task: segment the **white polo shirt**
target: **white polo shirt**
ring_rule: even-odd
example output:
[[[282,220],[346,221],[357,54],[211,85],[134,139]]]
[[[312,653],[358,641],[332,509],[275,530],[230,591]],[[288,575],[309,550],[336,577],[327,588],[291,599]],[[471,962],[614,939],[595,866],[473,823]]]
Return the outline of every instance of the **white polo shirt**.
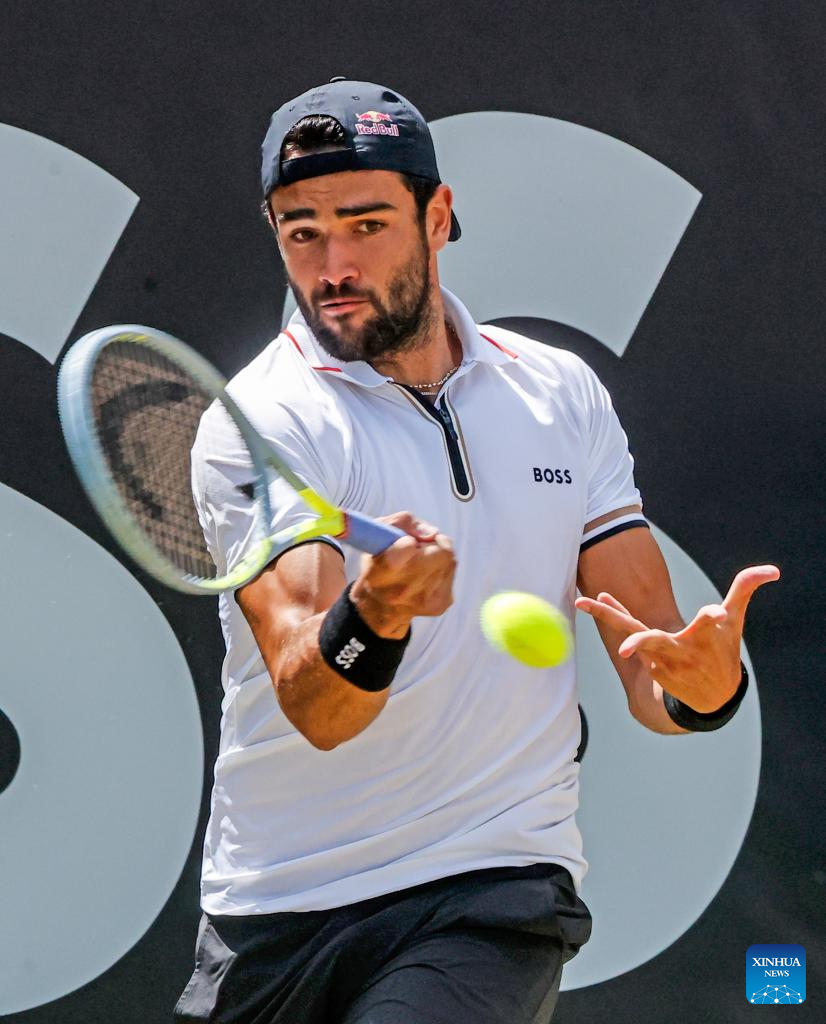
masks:
[[[604,386],[577,356],[496,327],[477,328],[463,304],[443,290],[446,312],[462,342],[464,361],[442,389],[434,410],[363,362],[339,362],[322,350],[298,313],[284,332],[231,381],[229,390],[259,430],[309,484],[336,503],[375,516],[406,509],[437,526],[454,541],[457,563],[453,606],[439,618],[418,618],[384,710],[362,733],[329,752],[315,749],[285,718],[251,631],[232,594],[219,598],[225,644],[221,736],[203,858],[202,907],[212,914],[251,914],[336,907],[457,873],[485,867],[555,862],[568,869],[578,890],[587,867],[576,822],[579,766],[574,760],[580,739],[574,660],[549,670],[530,669],[488,647],[479,630],[479,607],[487,596],[504,588],[535,592],[561,609],[573,624],[580,547],[645,521],[639,515],[625,516],[584,536],[585,523],[640,500],[627,443]],[[249,480],[248,463],[233,431],[224,442],[194,451],[194,491],[208,544],[220,568],[230,568],[243,555],[250,534],[249,507],[236,488]],[[277,481],[272,488],[275,530],[309,515],[288,486]],[[358,575],[360,552],[344,548],[347,580]]]

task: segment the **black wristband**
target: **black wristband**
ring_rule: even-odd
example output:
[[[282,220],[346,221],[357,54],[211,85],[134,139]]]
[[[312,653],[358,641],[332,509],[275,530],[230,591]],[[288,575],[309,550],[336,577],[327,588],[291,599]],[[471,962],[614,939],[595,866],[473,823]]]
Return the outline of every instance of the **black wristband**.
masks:
[[[749,678],[745,665],[741,661],[741,677],[739,686],[733,697],[720,708],[713,712],[701,713],[694,710],[665,691],[663,693],[664,706],[669,716],[676,724],[685,729],[696,732],[706,732],[718,729],[730,721],[738,709],[745,695],[748,686]]]
[[[363,620],[350,599],[351,582],[328,610],[322,623],[319,635],[319,647],[321,655],[328,666],[355,686],[369,692],[379,692],[390,686],[411,636],[411,630],[400,640],[384,638],[375,634]]]

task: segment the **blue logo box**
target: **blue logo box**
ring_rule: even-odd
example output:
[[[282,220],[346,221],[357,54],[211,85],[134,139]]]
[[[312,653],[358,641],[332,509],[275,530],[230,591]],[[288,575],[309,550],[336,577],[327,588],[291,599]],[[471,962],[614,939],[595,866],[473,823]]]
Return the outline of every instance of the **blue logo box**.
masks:
[[[746,991],[748,1002],[755,1004],[798,1005],[806,999],[806,953],[803,946],[796,944],[754,944],[747,950]]]

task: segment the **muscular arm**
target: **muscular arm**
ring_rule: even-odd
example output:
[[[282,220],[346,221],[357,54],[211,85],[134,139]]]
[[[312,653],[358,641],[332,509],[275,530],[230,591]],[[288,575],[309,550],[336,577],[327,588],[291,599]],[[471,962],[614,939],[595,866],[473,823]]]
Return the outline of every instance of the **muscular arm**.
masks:
[[[752,597],[759,588],[781,577],[777,565],[750,566],[737,573],[723,601],[702,607],[685,626],[674,601],[667,569],[654,537],[643,527],[620,532],[581,552],[578,582],[583,596],[576,601],[577,608],[592,615],[626,691],[631,712],[646,727],[660,733],[682,733],[687,731],[675,725],[664,707],[663,690],[699,715],[714,715],[735,699],[741,686],[740,654],[745,616]]]
[[[595,600],[602,595],[612,595],[641,623],[670,632],[681,629],[685,624],[676,605],[667,566],[650,530],[640,527],[626,530],[593,545],[580,554],[577,584],[582,596]],[[656,680],[645,660],[639,657],[627,659],[619,656],[618,649],[628,634],[595,617],[600,636],[625,690],[630,712],[642,724],[653,731],[666,734],[686,733],[668,715],[663,704],[663,688]],[[639,509],[630,507],[602,518],[605,521]],[[586,531],[600,524],[599,520],[586,526]]]
[[[328,666],[317,645],[324,616],[346,586],[343,556],[327,543],[308,543],[287,551],[235,595],[248,622],[272,680],[278,702],[290,722],[318,749],[329,750],[360,733],[377,717],[387,702],[389,689],[371,693],[357,687]],[[409,534],[377,557],[363,556],[361,572],[351,588],[350,597],[363,621],[378,635],[389,639],[404,638],[415,615],[440,615],[451,603],[455,562],[449,539],[407,513],[399,513],[386,519]]]
[[[321,656],[318,645],[318,634],[326,611],[340,595],[346,584],[343,559],[339,552],[327,543],[308,543],[289,550],[268,566],[260,576],[237,592],[238,603],[249,624],[271,677],[280,706],[291,723],[317,748],[328,751],[344,739],[355,736],[374,720],[386,703],[389,690],[373,693],[359,689],[330,668]]]

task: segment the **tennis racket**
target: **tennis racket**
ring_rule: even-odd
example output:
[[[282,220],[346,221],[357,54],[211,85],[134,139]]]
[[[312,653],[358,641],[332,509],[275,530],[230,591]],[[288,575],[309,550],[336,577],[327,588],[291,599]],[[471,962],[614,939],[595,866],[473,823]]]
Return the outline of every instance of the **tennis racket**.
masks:
[[[136,325],[118,325],[90,332],[73,345],[61,366],[58,381],[58,408],[67,446],[76,470],[90,500],[120,545],[153,577],[177,590],[193,594],[211,594],[237,588],[252,579],[274,556],[298,542],[325,535],[335,537],[362,551],[377,555],[405,533],[360,514],[334,506],[305,483],[258,432],[226,391],[226,381],[210,363],[184,343],[162,332]],[[242,561],[222,575],[207,547],[192,495],[190,454],[200,428],[199,447],[209,451],[209,424],[227,422],[212,405],[218,403],[238,431],[249,458],[250,484],[239,489],[250,502],[255,524]],[[269,487],[276,473],[297,492],[315,516],[310,520],[271,534],[272,512]]]

